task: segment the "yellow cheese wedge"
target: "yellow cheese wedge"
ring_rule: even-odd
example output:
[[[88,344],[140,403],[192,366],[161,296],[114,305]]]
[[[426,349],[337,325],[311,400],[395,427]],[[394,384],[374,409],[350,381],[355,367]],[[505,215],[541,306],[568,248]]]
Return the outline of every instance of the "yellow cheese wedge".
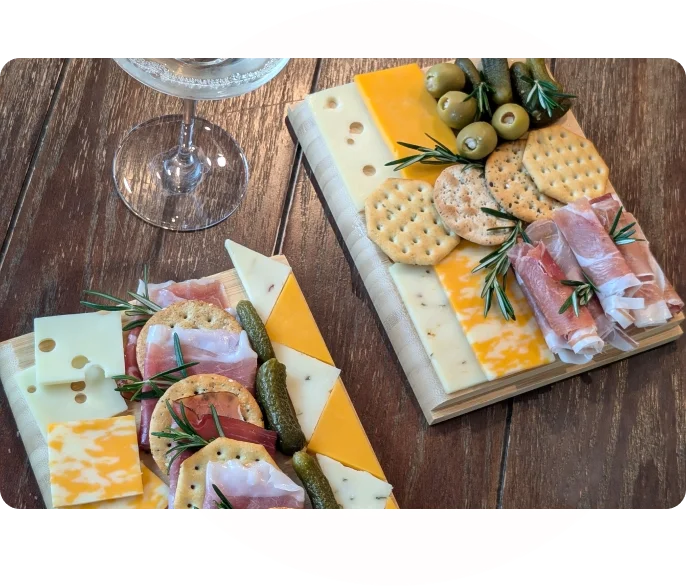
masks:
[[[416,63],[403,66],[354,76],[357,87],[376,125],[395,159],[418,154],[417,152],[397,144],[399,141],[432,148],[436,144],[425,135],[428,134],[453,151],[456,147],[455,134],[437,115],[437,101],[429,94],[424,85],[424,74]],[[445,166],[414,164],[401,171],[403,177],[427,181],[433,184]]]
[[[329,364],[334,364],[331,356],[321,335],[301,290],[292,272],[288,277],[279,297],[266,323],[266,330],[271,341],[281,344]]]
[[[387,501],[385,508],[386,509],[399,509],[399,508],[392,494]]]
[[[133,415],[113,418],[53,423],[48,425],[48,443],[51,492],[54,507],[82,504],[119,498],[144,493],[135,422]]]
[[[143,490],[142,494],[110,500],[91,503],[63,508],[92,509],[165,509],[168,505],[168,497],[169,489],[167,485],[145,465],[141,464]]]
[[[385,480],[384,474],[347,393],[339,378],[333,389],[309,443],[308,450],[334,459],[349,467],[368,472],[381,479]]]
[[[507,294],[516,315],[516,321],[505,321],[495,300],[487,317],[483,316],[484,302],[480,296],[486,272],[471,273],[472,269],[479,264],[480,259],[490,252],[492,248],[480,246],[462,240],[458,247],[434,268],[437,273],[470,344],[488,379],[491,380],[553,362],[554,356],[548,348],[531,310],[513,275],[509,275],[507,283]]]

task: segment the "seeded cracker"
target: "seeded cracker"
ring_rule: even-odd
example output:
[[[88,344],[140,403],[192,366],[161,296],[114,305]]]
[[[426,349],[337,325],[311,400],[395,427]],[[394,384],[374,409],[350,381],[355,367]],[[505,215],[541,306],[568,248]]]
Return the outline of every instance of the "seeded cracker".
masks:
[[[431,185],[423,181],[403,179],[388,179],[365,200],[365,212],[368,236],[395,262],[416,265],[434,265],[441,261],[459,242],[459,238],[449,233],[443,225],[433,203],[433,191]]]
[[[487,245],[501,245],[507,238],[510,231],[488,231],[489,228],[512,226],[511,222],[494,217],[481,211],[482,207],[500,209],[498,204],[488,190],[482,169],[472,167],[463,172],[464,165],[458,164],[444,170],[437,179],[434,190],[435,196],[435,205],[446,226],[461,237],[478,244]]]
[[[523,139],[501,144],[487,159],[485,167],[485,176],[487,185],[491,194],[498,202],[503,210],[526,222],[533,222],[540,219],[549,218],[554,210],[563,206],[560,202],[541,193],[532,179],[525,170],[522,160],[527,141]]]
[[[552,126],[530,132],[523,158],[523,164],[541,192],[563,203],[570,203],[582,197],[592,198],[605,194],[609,171],[607,166],[590,140],[578,135],[559,125]]]
[[[208,393],[230,393],[236,396],[239,402],[241,415],[245,421],[262,428],[264,427],[262,414],[257,402],[250,392],[240,384],[224,376],[212,374],[201,374],[188,377],[170,386],[157,403],[151,417],[150,432],[161,432],[171,427],[173,420],[166,405],[166,401],[174,402],[196,395],[202,395]],[[151,453],[161,471],[167,473],[167,452],[170,440],[150,435],[150,442]]]

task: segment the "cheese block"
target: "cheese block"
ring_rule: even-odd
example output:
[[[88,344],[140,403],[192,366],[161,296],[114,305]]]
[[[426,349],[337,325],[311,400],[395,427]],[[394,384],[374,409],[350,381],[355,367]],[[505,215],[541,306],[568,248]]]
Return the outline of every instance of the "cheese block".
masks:
[[[116,384],[114,380],[105,378],[101,367],[90,365],[85,368],[85,380],[66,384],[44,385],[37,383],[35,365],[16,374],[15,379],[42,434],[47,440],[47,430],[50,423],[74,421],[111,417],[127,410],[127,405],[120,393],[116,392]]]
[[[391,168],[384,165],[394,158],[375,125],[359,93],[355,82],[345,85],[321,91],[307,96],[306,100],[310,107],[329,152],[358,211],[363,211],[365,198],[376,189],[385,179],[401,176]]]
[[[35,318],[34,324],[36,379],[38,384],[45,385],[68,383],[85,380],[85,365],[96,365],[100,367],[107,378],[125,373],[121,317],[120,312],[100,312]]]
[[[418,152],[399,145],[397,141],[433,148],[436,144],[426,136],[428,134],[454,152],[456,146],[455,133],[438,117],[436,100],[429,94],[424,85],[424,74],[416,63],[399,67],[357,75],[355,81],[362,98],[374,121],[385,140],[395,159],[418,154]],[[433,185],[436,179],[445,166],[414,164],[401,171],[403,177],[427,181]]]
[[[118,417],[74,422],[51,423],[48,427],[48,444],[50,481],[53,506],[57,507],[82,504],[142,494],[143,488],[135,421],[133,416]]]
[[[488,380],[492,380],[511,374],[551,363],[554,359],[535,320],[533,313],[511,273],[507,282],[507,294],[516,315],[516,321],[505,321],[495,299],[487,317],[483,316],[484,304],[481,294],[486,271],[470,272],[492,248],[476,245],[462,240],[456,249],[434,267],[469,342]]]
[[[333,366],[333,361],[312,315],[302,292],[293,274],[290,274],[283,288],[270,317],[266,322],[266,329],[270,339],[274,343],[279,343],[329,364]]]
[[[331,391],[340,373],[339,369],[335,367],[278,343],[273,343],[273,347],[276,358],[286,367],[287,379],[287,389],[295,410],[298,421],[307,441],[311,438],[318,421],[329,397]]]
[[[266,323],[274,307],[291,272],[291,268],[286,265],[227,239],[225,243],[225,247],[232,261],[249,299],[255,308],[262,321]]]
[[[337,461],[317,453],[317,460],[332,489],[337,502],[344,509],[385,509],[392,491],[392,486],[386,482],[379,479],[366,472],[352,469],[343,465]]]
[[[432,267],[415,266],[396,263],[390,267],[390,273],[423,345],[447,394],[487,381],[487,379],[460,325],[437,275]]]
[[[386,480],[384,474],[347,393],[339,377],[334,387],[314,433],[308,445],[308,450],[334,459],[350,467],[367,472],[381,479]]]
[[[114,499],[62,508],[93,509],[166,509],[168,506],[168,497],[169,489],[167,485],[148,468],[141,463],[143,490],[142,494]]]

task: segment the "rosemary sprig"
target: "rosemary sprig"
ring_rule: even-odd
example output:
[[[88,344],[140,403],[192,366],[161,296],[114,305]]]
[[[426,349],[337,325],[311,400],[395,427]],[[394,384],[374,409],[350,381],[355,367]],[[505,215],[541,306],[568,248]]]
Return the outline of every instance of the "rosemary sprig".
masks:
[[[472,270],[472,274],[484,269],[488,269],[481,295],[484,300],[484,318],[489,314],[494,294],[502,314],[506,321],[516,320],[514,310],[507,296],[506,287],[506,279],[510,265],[510,261],[507,255],[508,250],[514,246],[520,236],[526,243],[532,243],[524,231],[524,223],[516,217],[502,211],[482,206],[481,211],[492,216],[502,219],[512,221],[514,225],[492,228],[488,231],[509,230],[510,234],[504,243],[494,251],[482,258],[479,264]]]
[[[180,416],[176,414],[168,399],[165,403],[171,417],[178,427],[178,429],[170,428],[160,432],[151,432],[151,435],[172,440],[172,446],[167,450],[166,455],[172,455],[168,465],[169,470],[176,458],[187,449],[202,448],[210,443],[199,435],[198,435],[188,420],[183,403],[179,403],[180,409]]]
[[[471,168],[484,169],[483,162],[471,160],[454,153],[446,146],[436,139],[427,134],[425,135],[436,144],[433,149],[419,145],[398,141],[399,145],[421,153],[417,155],[412,155],[388,162],[384,166],[391,166],[396,165],[393,171],[398,171],[411,165],[417,163],[433,165],[441,165],[453,163],[461,163],[465,165],[461,171],[465,171]]]
[[[234,509],[230,502],[227,498],[215,484],[212,484],[212,487],[216,494],[219,498],[219,501],[215,501],[216,507],[223,509]]]
[[[492,115],[488,95],[490,93],[494,93],[493,87],[485,81],[483,72],[480,72],[481,82],[475,85],[472,90],[463,101],[464,103],[471,98],[475,98],[477,107],[476,114],[474,120],[479,122],[486,114],[489,119]]]
[[[127,316],[139,316],[139,319],[131,321],[122,328],[124,332],[144,325],[148,318],[162,308],[150,300],[148,290],[148,268],[145,264],[143,272],[144,294],[142,295],[128,291],[126,293],[139,303],[132,303],[128,301],[105,293],[92,290],[85,290],[83,294],[99,297],[114,302],[114,305],[96,303],[82,300],[81,304],[91,309],[98,311],[124,311]]]
[[[553,109],[563,109],[557,100],[561,98],[576,98],[576,95],[559,91],[557,87],[549,81],[541,80],[537,80],[523,75],[522,79],[533,86],[526,98],[527,105],[531,108],[540,108],[545,110],[551,118]]]
[[[567,298],[560,308],[558,313],[562,314],[571,306],[577,318],[579,315],[580,306],[586,306],[593,296],[598,290],[589,276],[584,273],[585,282],[574,280],[560,280],[561,284],[568,286],[574,287],[572,294]]]
[[[631,237],[636,233],[635,225],[636,221],[632,222],[618,231],[617,230],[618,224],[624,209],[621,205],[609,230],[609,235],[617,246],[624,245],[639,241],[644,241],[644,239],[636,238]]]

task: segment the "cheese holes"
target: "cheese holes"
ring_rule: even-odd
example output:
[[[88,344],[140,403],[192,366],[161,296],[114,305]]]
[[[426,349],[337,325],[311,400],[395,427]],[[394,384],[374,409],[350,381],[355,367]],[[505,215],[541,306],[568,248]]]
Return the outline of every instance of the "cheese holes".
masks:
[[[86,395],[82,393],[80,393],[75,395],[74,399],[76,403],[81,404],[85,403],[87,399]]]
[[[338,106],[338,102],[335,98],[331,97],[326,102],[326,108],[329,109],[336,109]]]
[[[348,145],[354,145],[355,143],[354,139],[350,138],[349,137],[346,141]]]
[[[84,367],[89,361],[88,361],[87,357],[86,357],[82,355],[77,355],[79,356],[74,357],[71,362],[72,367],[76,369],[80,369]]]
[[[56,345],[55,341],[51,339],[44,339],[39,343],[38,347],[41,352],[50,352],[55,349]]]
[[[28,387],[27,390],[28,393],[34,393],[36,391],[36,387],[32,385]]]
[[[358,122],[354,122],[350,124],[349,130],[351,134],[361,134],[364,130],[364,125]]]
[[[72,391],[79,392],[84,390],[87,384],[83,381],[75,381],[77,382],[72,382],[70,386],[72,390]]]
[[[370,165],[365,165],[362,170],[365,176],[373,176],[376,174],[376,170],[374,166]]]

